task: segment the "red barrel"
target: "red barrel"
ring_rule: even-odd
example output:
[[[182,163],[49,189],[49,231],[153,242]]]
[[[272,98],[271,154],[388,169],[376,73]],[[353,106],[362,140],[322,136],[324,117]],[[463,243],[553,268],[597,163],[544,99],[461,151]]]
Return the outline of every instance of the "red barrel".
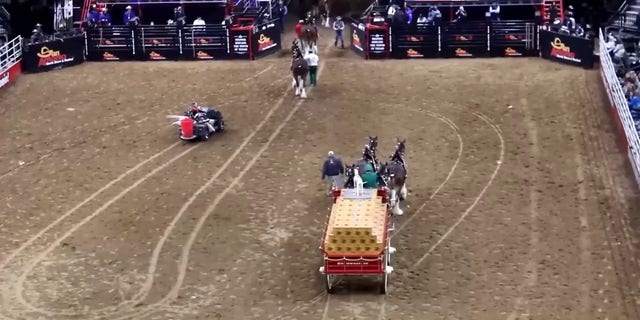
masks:
[[[185,138],[189,138],[193,136],[194,134],[194,120],[190,118],[185,118],[180,121],[181,130],[182,132],[182,136]]]

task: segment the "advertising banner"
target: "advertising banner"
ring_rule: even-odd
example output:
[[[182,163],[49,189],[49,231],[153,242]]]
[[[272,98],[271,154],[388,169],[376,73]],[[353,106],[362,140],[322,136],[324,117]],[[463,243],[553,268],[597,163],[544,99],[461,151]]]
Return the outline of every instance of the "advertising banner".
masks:
[[[248,26],[246,27],[241,27],[231,28],[229,37],[231,58],[236,59],[240,59],[253,60],[253,52],[251,44],[252,27]]]
[[[366,31],[367,37],[367,50],[368,48],[367,57],[369,59],[381,59],[388,58],[390,50],[389,40],[388,29],[387,27],[369,26]]]
[[[540,30],[540,51],[543,58],[570,65],[579,66],[586,68],[593,68],[595,60],[593,51],[594,49],[592,40],[544,30]]]
[[[21,73],[22,68],[21,67],[21,61],[19,61],[4,71],[0,72],[0,89],[6,87],[12,83],[18,78]]]
[[[365,59],[365,48],[367,47],[366,40],[366,34],[365,30],[364,25],[360,24],[351,23],[351,29],[350,36],[351,44],[350,46],[352,51]]]
[[[270,23],[259,26],[254,27],[252,39],[253,50],[254,54],[254,58],[258,58],[266,56],[274,53],[282,49],[281,40],[281,34],[275,23],[271,22]]]
[[[84,36],[67,38],[27,45],[23,53],[23,67],[24,71],[33,73],[47,71],[61,68],[82,63],[85,59],[84,54]]]

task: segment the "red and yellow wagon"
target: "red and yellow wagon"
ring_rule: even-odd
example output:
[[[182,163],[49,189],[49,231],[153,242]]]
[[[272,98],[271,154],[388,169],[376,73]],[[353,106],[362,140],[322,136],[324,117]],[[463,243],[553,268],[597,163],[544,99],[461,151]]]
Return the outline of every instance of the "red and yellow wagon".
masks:
[[[389,235],[392,230],[392,224],[391,217],[387,202],[387,189],[366,189],[358,191],[354,189],[341,189],[333,191],[333,203],[323,236],[321,247],[324,258],[320,271],[326,278],[326,288],[328,293],[333,293],[337,277],[354,275],[363,276],[361,275],[379,276],[381,281],[380,289],[382,294],[386,294],[388,290],[389,275],[394,270],[391,266],[391,255],[395,250],[390,244],[390,239]]]

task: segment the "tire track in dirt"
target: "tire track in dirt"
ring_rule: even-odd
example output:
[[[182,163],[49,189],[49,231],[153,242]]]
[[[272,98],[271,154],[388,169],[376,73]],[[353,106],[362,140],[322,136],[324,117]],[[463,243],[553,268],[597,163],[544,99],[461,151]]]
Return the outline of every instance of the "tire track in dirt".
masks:
[[[23,164],[12,168],[0,174],[0,181],[15,174],[16,172],[37,164],[44,160],[68,151],[76,149],[92,142],[90,138],[85,140],[82,140],[63,147],[56,147],[45,153],[37,156],[37,158],[33,160],[28,160]],[[135,119],[139,119],[137,122],[148,120],[150,111],[146,108],[144,112],[135,111],[128,114],[128,118]],[[275,65],[270,63],[267,67],[251,75],[240,81],[243,85],[250,81],[255,79],[259,76],[271,70]],[[109,131],[110,134],[131,131],[136,131],[139,129],[132,129],[129,125],[117,127]],[[223,92],[239,83],[227,83],[226,85],[216,91]],[[157,131],[157,127],[145,132],[135,132],[139,136],[145,136]]]
[[[443,242],[474,208],[482,197],[499,171],[504,157],[504,142],[501,132],[498,127],[494,125],[493,121],[480,112],[470,112],[476,117],[487,124],[497,133],[501,143],[501,151],[497,166],[492,175],[489,183],[487,183],[472,203],[462,215],[436,242],[411,268],[414,268],[425,259]],[[370,294],[358,296],[357,306],[359,306],[360,314],[366,314],[367,318],[386,319],[390,316],[387,314],[391,311],[398,311],[394,309],[390,310],[387,306],[387,297],[385,296],[378,298],[377,302],[372,303]],[[335,306],[331,306],[329,301],[333,301],[330,295],[326,295],[325,304],[323,308],[322,320],[335,319],[339,319],[335,313],[341,311],[348,310],[345,305],[341,305],[341,309]],[[410,224],[411,220],[417,216],[418,210],[405,222],[404,221],[392,236],[399,234],[402,229]],[[407,271],[398,270],[395,270],[396,277],[406,275]],[[429,199],[418,207],[419,211],[429,203]],[[431,199],[436,195],[433,195],[429,197]],[[461,108],[456,108],[465,111],[467,111]],[[462,135],[459,139],[462,140]],[[437,188],[438,191],[442,188]],[[392,255],[392,261],[394,260]]]
[[[166,162],[149,173],[137,181],[97,210],[91,215],[82,220],[79,224],[75,224],[72,228],[61,237],[56,239],[45,251],[41,252],[35,260],[31,260],[31,263],[27,267],[22,269],[22,275],[17,279],[19,284],[16,288],[16,297],[20,299],[22,295],[21,283],[24,281],[30,270],[34,268],[37,263],[41,260],[56,247],[66,238],[105,209],[111,204],[116,201],[144,181],[161,170],[165,168],[197,147],[199,145],[195,145]],[[29,246],[36,240],[74,212],[79,208],[95,198],[98,195],[144,165],[148,163],[148,161],[140,164],[114,180],[109,184],[95,193],[72,210],[66,213],[29,240],[0,265],[0,270],[5,267],[22,251]],[[270,116],[275,112],[276,108],[272,108],[271,112],[265,117],[261,123],[263,125],[267,122]],[[260,128],[260,124],[249,137],[253,137]],[[22,301],[28,308],[29,304],[22,298]],[[253,76],[244,80],[247,81],[256,77]],[[67,312],[61,315],[69,315]],[[176,142],[172,147],[178,145]],[[150,160],[155,159],[153,156]],[[170,148],[164,149],[169,150]]]
[[[539,193],[541,189],[540,182],[539,163],[541,154],[538,129],[529,109],[528,98],[521,98],[520,102],[521,108],[525,118],[525,124],[528,130],[530,149],[529,165],[532,171],[529,177],[530,188],[529,192],[530,202],[529,210],[530,214],[529,221],[530,226],[529,243],[529,260],[526,264],[525,269],[525,278],[519,291],[530,290],[534,290],[537,282],[538,274],[537,268],[540,237],[538,221],[539,217],[538,208],[540,206]],[[506,319],[509,320],[515,320],[521,317],[528,317],[531,313],[529,302],[524,292],[521,295],[515,298],[513,310]]]
[[[204,224],[208,218],[214,211],[223,198],[238,184],[247,172],[251,169],[296,113],[302,105],[304,100],[300,98],[295,104],[286,117],[269,137],[262,147],[244,167],[243,169],[223,191],[221,191],[198,220],[193,230],[188,236],[188,240],[183,247],[181,251],[181,255],[178,266],[178,273],[176,281],[167,294],[158,301],[142,308],[138,308],[133,312],[129,314],[114,318],[110,317],[111,320],[120,320],[133,318],[137,319],[152,314],[176,299],[185,279],[187,271],[191,249]],[[217,176],[212,176],[212,178],[195,193],[194,197],[208,188],[216,180]],[[290,94],[289,87],[284,93],[281,99],[277,103],[278,108]],[[318,69],[317,77],[320,78],[326,64],[322,63]],[[222,166],[225,168],[232,162],[230,161]],[[328,45],[324,52],[326,53],[331,47]],[[146,285],[147,292],[151,289],[149,285]],[[307,92],[311,94],[312,88],[308,88]],[[191,203],[187,202],[184,207],[187,208]]]

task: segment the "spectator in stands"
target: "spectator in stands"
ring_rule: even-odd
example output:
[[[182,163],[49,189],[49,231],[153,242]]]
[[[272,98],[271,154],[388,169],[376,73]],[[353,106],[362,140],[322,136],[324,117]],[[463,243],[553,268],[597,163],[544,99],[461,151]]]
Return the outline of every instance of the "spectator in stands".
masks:
[[[500,16],[500,6],[497,4],[499,3],[493,2],[489,8],[489,13],[492,21],[499,21],[500,19],[499,14]]]
[[[372,24],[377,25],[384,25],[385,21],[384,17],[379,14],[378,12],[374,12],[373,15]],[[365,27],[366,26],[362,23],[359,23],[359,27],[360,29],[364,29]]]
[[[89,27],[94,27],[97,25],[98,25],[100,18],[100,14],[99,14],[95,5],[93,5],[90,10],[89,15],[88,13],[87,23]]]
[[[640,81],[639,83],[637,75],[634,71],[630,71],[626,73],[623,84],[623,90],[626,98],[629,100],[633,97],[640,86]]]
[[[261,16],[263,17],[260,17],[260,24],[265,24],[269,23],[269,15],[270,14],[266,13]]]
[[[421,13],[420,13],[418,17],[416,22],[418,29],[422,29],[426,27],[428,23],[428,21],[426,17]]]
[[[565,17],[563,22],[563,26],[564,26],[568,29],[570,33],[573,33],[575,31],[576,27],[576,22],[572,11],[568,11]]]
[[[233,16],[231,15],[226,15],[222,23],[222,25],[226,28],[230,28],[233,24]]]
[[[45,41],[45,36],[42,30],[42,28],[41,24],[37,23],[35,27],[32,31],[32,34],[30,38],[31,43],[36,43]]]
[[[466,21],[467,15],[467,13],[464,7],[462,6],[461,5],[455,13],[455,17],[454,22],[462,22]]]
[[[411,24],[413,21],[413,10],[410,6],[406,6],[405,11],[405,16],[407,20],[407,24]]]
[[[558,10],[557,6],[555,2],[553,2],[549,10],[549,21],[555,21],[557,18],[558,20]]]
[[[206,27],[206,23],[205,22],[201,17],[197,17],[193,22],[193,27],[194,31],[204,31]]]
[[[334,22],[333,24],[333,28],[335,32],[335,36],[334,47],[337,47],[338,41],[339,39],[341,43],[341,48],[344,49],[343,31],[345,26],[345,25],[340,16],[338,16]]]
[[[565,11],[565,15],[573,15],[574,7],[571,5],[569,5]]]
[[[437,6],[431,6],[430,9],[427,19],[429,24],[432,25],[438,25],[442,17],[442,15],[440,11]]]
[[[280,0],[279,3],[278,8],[279,24],[281,31],[281,33],[284,33],[285,19],[286,16],[288,12],[288,9],[286,5],[283,0]]]
[[[182,7],[180,6],[179,6],[174,9],[174,19],[175,23],[178,28],[183,28],[186,23],[186,17]]]
[[[110,14],[108,12],[107,7],[103,8],[101,14],[100,12],[99,20],[99,24],[102,26],[110,26],[111,24],[112,23]]]
[[[138,21],[135,13],[130,5],[128,5],[124,14],[123,15],[123,20],[124,24],[130,27],[135,27],[133,26],[137,25],[137,21]]]
[[[393,16],[394,18],[396,11],[400,8],[397,5],[393,4],[394,5],[390,5],[387,11],[387,19],[393,19]]]
[[[309,66],[309,70],[310,84],[315,87],[317,84],[317,71],[319,62],[319,58],[317,54],[312,50],[309,50],[307,54],[304,56],[304,60],[306,60]]]

